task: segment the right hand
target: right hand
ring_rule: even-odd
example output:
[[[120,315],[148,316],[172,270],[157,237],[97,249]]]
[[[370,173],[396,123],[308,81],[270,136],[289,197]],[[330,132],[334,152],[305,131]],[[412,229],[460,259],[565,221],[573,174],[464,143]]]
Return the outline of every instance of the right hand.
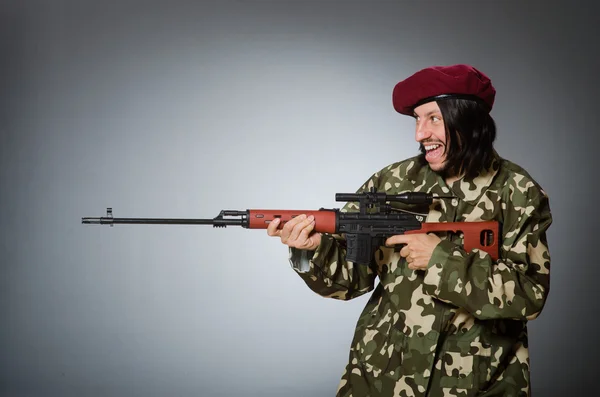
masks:
[[[321,244],[321,233],[313,232],[315,224],[314,218],[311,214],[308,218],[304,213],[287,221],[283,228],[278,229],[281,219],[277,218],[270,222],[267,228],[267,235],[274,237],[280,237],[282,243],[290,247],[307,250],[314,250]]]

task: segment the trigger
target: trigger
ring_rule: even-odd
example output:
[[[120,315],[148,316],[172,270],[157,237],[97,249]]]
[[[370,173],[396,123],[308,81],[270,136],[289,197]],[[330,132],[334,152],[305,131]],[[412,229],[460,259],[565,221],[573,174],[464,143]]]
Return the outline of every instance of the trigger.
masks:
[[[405,245],[406,244],[395,244],[393,248],[395,253],[399,253],[401,250]]]

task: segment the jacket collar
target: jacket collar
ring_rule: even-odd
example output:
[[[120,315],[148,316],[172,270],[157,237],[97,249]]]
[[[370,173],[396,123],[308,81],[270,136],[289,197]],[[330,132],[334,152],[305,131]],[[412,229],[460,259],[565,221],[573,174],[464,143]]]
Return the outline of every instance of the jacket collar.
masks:
[[[441,176],[430,168],[428,164],[422,167],[414,167],[407,172],[407,177],[415,187],[414,191],[423,191],[423,189],[434,195],[445,196],[451,195],[458,198],[463,201],[472,205],[477,204],[484,193],[491,185],[500,168],[500,158],[495,150],[493,154],[493,159],[489,167],[481,172],[474,178],[469,179],[462,177],[448,185]]]

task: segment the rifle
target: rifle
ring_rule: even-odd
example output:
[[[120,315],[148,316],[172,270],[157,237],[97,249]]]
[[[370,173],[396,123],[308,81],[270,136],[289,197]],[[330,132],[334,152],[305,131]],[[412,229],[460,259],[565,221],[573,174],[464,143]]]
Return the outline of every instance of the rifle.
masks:
[[[465,250],[479,249],[488,253],[496,261],[499,255],[498,240],[500,226],[498,221],[464,222],[421,222],[416,214],[392,207],[388,202],[400,202],[406,204],[431,204],[434,199],[442,199],[453,198],[446,196],[436,196],[422,192],[410,192],[394,195],[378,192],[373,188],[369,191],[361,193],[336,193],[336,201],[359,202],[359,212],[342,212],[338,209],[297,210],[249,209],[244,211],[234,210],[222,210],[214,219],[148,218],[113,218],[112,208],[107,208],[107,217],[82,217],[82,223],[107,225],[122,224],[160,224],[211,225],[215,227],[238,226],[251,229],[266,229],[271,221],[277,218],[281,219],[279,228],[283,227],[287,221],[302,214],[313,215],[315,220],[314,232],[337,234],[345,234],[347,251],[345,256],[348,261],[366,265],[371,262],[376,248],[384,244],[387,237],[395,235],[437,232],[463,232]]]

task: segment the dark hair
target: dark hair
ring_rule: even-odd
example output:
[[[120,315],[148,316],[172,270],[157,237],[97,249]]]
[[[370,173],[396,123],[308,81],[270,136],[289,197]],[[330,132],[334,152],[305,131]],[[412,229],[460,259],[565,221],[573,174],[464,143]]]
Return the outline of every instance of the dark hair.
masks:
[[[493,159],[493,145],[496,135],[496,125],[487,108],[478,102],[471,100],[451,98],[436,101],[442,114],[446,132],[446,165],[445,174],[460,175],[464,174],[466,179],[471,179],[490,166]],[[421,144],[421,161],[425,162],[425,148]]]

